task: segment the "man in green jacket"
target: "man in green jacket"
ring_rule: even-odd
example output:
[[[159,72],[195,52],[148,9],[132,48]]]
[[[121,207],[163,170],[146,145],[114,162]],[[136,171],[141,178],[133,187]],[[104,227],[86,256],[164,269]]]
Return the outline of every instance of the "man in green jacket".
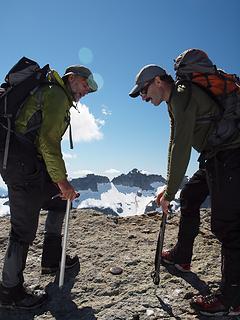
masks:
[[[23,273],[25,266],[29,246],[35,238],[37,230],[40,208],[48,210],[45,226],[44,240],[41,266],[43,274],[54,274],[58,269],[61,256],[61,235],[67,200],[74,200],[77,193],[67,179],[67,173],[61,150],[61,140],[70,122],[70,108],[83,97],[89,93],[97,91],[97,85],[90,70],[83,66],[75,65],[67,68],[62,78],[53,70],[51,74],[51,85],[43,85],[26,101],[15,123],[16,131],[32,141],[31,145],[17,139],[13,139],[10,146],[8,161],[6,170],[0,168],[2,177],[8,187],[9,202],[11,215],[11,228],[8,246],[5,257],[2,274],[2,281],[0,285],[0,307],[13,307],[21,309],[30,309],[38,307],[45,302],[47,295],[43,292],[29,292],[23,287],[24,279]],[[78,263],[77,255],[72,258],[66,256],[66,268],[72,267]],[[0,162],[3,162],[3,152],[0,152]],[[37,128],[35,131],[28,128]],[[53,197],[59,194],[59,197]]]
[[[213,129],[213,122],[200,121],[209,118],[215,118],[218,108],[214,100],[204,91],[196,85],[175,84],[171,76],[167,74],[165,70],[156,65],[147,65],[140,70],[137,76],[135,85],[129,94],[133,98],[141,96],[143,101],[150,102],[156,106],[160,105],[164,100],[167,104],[172,124],[171,143],[169,147],[167,187],[163,195],[157,197],[157,203],[162,206],[163,212],[167,214],[170,201],[173,200],[183,178],[189,162],[192,147],[200,153],[204,151],[206,160],[206,170],[211,198],[212,217],[211,226],[213,232],[221,243],[223,256],[222,275],[220,294],[205,297],[201,296],[195,297],[192,302],[192,307],[205,315],[240,315],[240,208],[239,186],[240,176],[240,133],[233,136],[228,142],[218,146],[217,152],[208,145],[208,139]]]

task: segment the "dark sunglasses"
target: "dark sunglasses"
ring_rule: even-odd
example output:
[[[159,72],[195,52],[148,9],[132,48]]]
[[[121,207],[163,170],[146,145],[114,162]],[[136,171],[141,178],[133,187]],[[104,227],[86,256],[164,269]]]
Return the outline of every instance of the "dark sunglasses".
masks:
[[[140,91],[140,95],[143,96],[141,95],[146,95],[150,85],[154,82],[155,78],[153,78],[153,79],[146,83],[146,84]]]

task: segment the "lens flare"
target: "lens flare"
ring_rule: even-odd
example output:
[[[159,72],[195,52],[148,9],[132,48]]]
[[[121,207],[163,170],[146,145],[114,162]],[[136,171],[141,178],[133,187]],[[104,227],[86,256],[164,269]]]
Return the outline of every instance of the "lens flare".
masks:
[[[92,51],[89,48],[83,47],[79,50],[79,53],[78,54],[80,62],[83,64],[87,64],[91,63],[93,59],[93,55]]]
[[[103,87],[104,83],[103,77],[99,74],[97,73],[93,73],[93,76],[98,85],[98,90],[99,90]]]

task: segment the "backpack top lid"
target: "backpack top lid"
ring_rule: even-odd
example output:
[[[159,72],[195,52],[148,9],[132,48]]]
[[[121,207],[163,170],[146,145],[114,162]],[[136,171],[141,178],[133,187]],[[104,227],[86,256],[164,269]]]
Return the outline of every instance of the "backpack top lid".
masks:
[[[8,73],[5,78],[6,84],[7,82],[10,86],[14,86],[18,84],[24,80],[40,69],[40,66],[34,61],[28,58],[24,57],[22,57],[11,69]]]
[[[209,58],[207,54],[203,51],[199,49],[188,49],[179,55],[174,61],[174,69],[176,72],[176,76],[181,78],[195,72],[213,74],[216,72],[216,67]]]

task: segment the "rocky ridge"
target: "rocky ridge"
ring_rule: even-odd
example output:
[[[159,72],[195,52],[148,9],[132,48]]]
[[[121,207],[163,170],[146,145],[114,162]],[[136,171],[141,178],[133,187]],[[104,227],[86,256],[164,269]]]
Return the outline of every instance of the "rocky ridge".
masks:
[[[97,185],[99,184],[106,183],[110,183],[110,181],[108,177],[91,174],[89,174],[85,177],[72,179],[71,182],[72,186],[77,190],[87,190],[89,189],[96,192],[98,191],[98,189]]]
[[[80,256],[80,265],[73,270],[66,272],[64,285],[62,289],[58,289],[58,276],[40,276],[40,264],[45,215],[41,215],[38,233],[29,253],[26,267],[25,280],[31,287],[45,287],[49,295],[49,302],[37,311],[19,312],[11,310],[0,310],[0,320],[48,320],[52,319],[61,320],[137,320],[180,319],[184,320],[197,319],[205,320],[209,318],[197,315],[189,306],[189,301],[194,294],[205,293],[210,289],[217,289],[220,278],[220,245],[209,230],[210,214],[208,210],[202,210],[201,228],[195,244],[192,265],[192,273],[184,274],[178,271],[172,266],[161,266],[160,284],[156,291],[150,275],[153,268],[157,237],[161,220],[161,215],[151,213],[146,215],[127,217],[118,217],[108,216],[93,210],[88,209],[76,210],[71,211],[68,247],[68,252]],[[176,240],[178,231],[179,215],[175,214],[168,219],[165,237],[165,249],[173,246]],[[0,233],[1,268],[7,243],[7,238],[9,230],[9,218],[1,218]],[[124,271],[116,276],[109,271],[111,267],[120,267]],[[229,320],[235,318],[227,317],[217,317],[216,319]]]
[[[133,186],[137,187],[143,190],[154,190],[153,186],[151,185],[155,182],[161,182],[162,184],[166,184],[166,179],[164,179],[161,175],[149,174],[148,175],[141,172],[137,169],[136,168],[132,170],[127,174],[122,174],[119,176],[112,179],[112,183],[115,185],[120,185],[132,187]]]

